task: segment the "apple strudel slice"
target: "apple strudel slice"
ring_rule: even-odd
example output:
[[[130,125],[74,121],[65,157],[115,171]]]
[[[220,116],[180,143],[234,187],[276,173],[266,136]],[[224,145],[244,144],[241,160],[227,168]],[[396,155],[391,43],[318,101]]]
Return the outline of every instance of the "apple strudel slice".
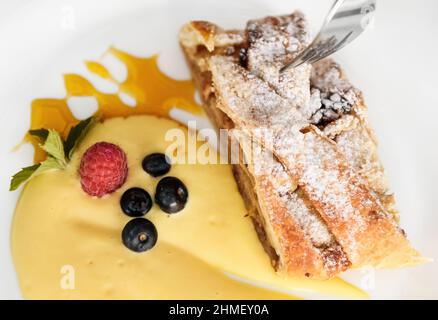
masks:
[[[313,65],[305,64],[280,74],[280,68],[309,44],[307,24],[302,13],[296,12],[290,15],[248,21],[245,30],[225,31],[212,23],[200,21],[190,22],[180,31],[180,41],[208,116],[218,128],[235,129],[233,137],[239,141],[240,163],[232,165],[238,186],[262,243],[277,271],[290,275],[321,279],[329,279],[350,268],[371,267],[400,267],[419,263],[424,260],[410,244],[398,223],[398,213],[394,207],[394,197],[389,191],[377,153],[376,141],[368,121],[366,108],[362,95],[345,77],[339,65],[328,58]],[[254,152],[255,145],[263,152]]]

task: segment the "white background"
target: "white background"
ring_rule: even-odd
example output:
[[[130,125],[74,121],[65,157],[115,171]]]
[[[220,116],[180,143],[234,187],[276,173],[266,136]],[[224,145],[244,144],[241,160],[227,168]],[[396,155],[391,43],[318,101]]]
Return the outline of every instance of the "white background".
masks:
[[[10,230],[14,207],[19,193],[8,193],[9,177],[23,166],[31,164],[32,149],[26,145],[17,152],[11,152],[29,126],[31,100],[38,97],[64,97],[62,74],[68,72],[85,73],[84,60],[97,60],[110,44],[141,57],[161,52],[160,67],[175,78],[188,78],[189,74],[178,47],[176,35],[181,25],[191,19],[202,19],[214,21],[226,27],[243,27],[248,19],[266,15],[287,13],[299,8],[309,17],[313,31],[317,30],[331,4],[328,0],[243,1],[229,0],[216,1],[208,0],[197,1],[113,0],[32,0],[0,0],[0,242],[0,298],[21,298],[10,254]],[[438,125],[438,0],[379,0],[375,26],[354,43],[337,54],[353,83],[364,91],[372,122],[380,141],[380,154],[386,167],[391,184],[396,193],[404,227],[415,246],[426,256],[438,259],[438,212],[436,208],[438,173],[437,129]],[[375,289],[370,292],[376,298],[438,298],[438,270],[435,262],[415,268],[395,271],[380,271],[376,273]],[[353,274],[346,278],[357,279]]]

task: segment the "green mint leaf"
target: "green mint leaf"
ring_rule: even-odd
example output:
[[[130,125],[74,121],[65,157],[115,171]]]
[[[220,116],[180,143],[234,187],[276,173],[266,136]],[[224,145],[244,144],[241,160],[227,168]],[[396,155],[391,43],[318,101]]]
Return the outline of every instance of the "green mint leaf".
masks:
[[[66,159],[64,151],[64,144],[58,132],[54,130],[50,129],[48,130],[48,135],[46,141],[41,146],[42,149],[47,152],[48,155],[56,159],[62,167],[65,167],[67,162]]]
[[[24,168],[13,176],[12,177],[10,184],[10,189],[8,190],[12,191],[16,190],[20,185],[31,177],[40,166],[40,164],[37,164],[32,166],[26,167]]]
[[[12,177],[10,185],[10,191],[16,190],[21,184],[30,179],[46,171],[57,169],[62,169],[63,167],[58,160],[54,158],[49,156],[46,160],[39,164],[24,168],[19,172]]]
[[[13,176],[10,183],[10,191],[14,191],[24,182],[48,170],[63,169],[67,164],[67,160],[71,157],[74,150],[80,143],[90,129],[97,121],[96,117],[90,117],[80,122],[70,130],[67,140],[64,142],[57,131],[50,129],[43,129],[29,130],[29,134],[40,139],[42,142],[41,147],[48,155],[47,159],[41,163],[24,168]]]
[[[61,164],[60,164],[58,160],[54,158],[49,156],[46,160],[42,162],[38,168],[31,177],[32,178],[42,173],[43,172],[50,170],[58,169],[62,169],[65,167]]]
[[[70,130],[69,134],[66,140],[64,146],[66,158],[70,159],[73,153],[76,148],[81,142],[88,132],[94,125],[97,121],[96,117],[92,116],[80,122]]]
[[[49,132],[47,129],[37,129],[33,130],[28,130],[29,134],[40,139],[42,141],[40,142],[45,142],[48,136]]]

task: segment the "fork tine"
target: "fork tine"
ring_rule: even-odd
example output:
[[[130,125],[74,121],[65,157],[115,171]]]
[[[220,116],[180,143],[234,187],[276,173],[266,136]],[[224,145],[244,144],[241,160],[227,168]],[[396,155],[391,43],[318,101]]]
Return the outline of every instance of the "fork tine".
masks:
[[[355,39],[365,30],[369,23],[370,17],[376,10],[376,0],[337,0],[328,15],[325,23],[321,30],[313,42],[305,49],[292,61],[283,67],[279,72],[283,72],[289,68],[295,68],[307,62],[314,63],[329,56],[342,48]]]

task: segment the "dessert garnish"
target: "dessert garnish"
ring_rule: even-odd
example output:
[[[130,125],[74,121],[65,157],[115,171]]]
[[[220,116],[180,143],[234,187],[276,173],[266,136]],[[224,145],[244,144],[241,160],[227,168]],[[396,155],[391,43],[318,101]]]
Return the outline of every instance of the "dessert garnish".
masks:
[[[138,187],[134,187],[125,191],[121,197],[120,204],[122,211],[128,216],[137,218],[131,220],[125,227],[122,232],[123,243],[130,249],[136,252],[142,252],[151,249],[155,244],[157,240],[157,232],[155,227],[149,220],[138,218],[149,212],[152,206],[152,199],[147,191]],[[164,213],[176,213],[184,209],[188,198],[188,192],[186,187],[182,181],[175,177],[165,177],[159,181],[156,188],[155,201]],[[169,172],[171,167],[169,159],[162,153],[152,153],[145,157],[142,162],[143,169],[149,174],[154,177],[164,175]]]
[[[135,218],[128,222],[124,228],[122,232],[122,240],[125,246],[129,249],[135,252],[143,252],[148,250],[154,247],[157,241],[158,236],[157,231],[153,223],[147,219],[141,218]]]
[[[98,142],[89,148],[82,157],[79,170],[82,189],[88,194],[92,196],[102,197],[115,191],[122,186],[126,179],[128,174],[127,158],[125,153],[121,148],[114,144],[106,142]]]
[[[121,198],[120,203],[122,211],[127,215],[131,217],[139,217],[144,215],[149,212],[152,207],[152,201],[151,197],[148,192],[141,188],[135,187],[131,188],[124,192]]]
[[[161,153],[154,153],[149,155],[148,155],[144,158],[142,162],[142,166],[144,170],[145,171],[152,176],[155,177],[161,176],[167,174],[170,170],[171,168],[170,159],[167,158],[165,154]]]
[[[88,131],[97,121],[95,117],[90,117],[80,122],[71,128],[67,136],[66,140],[62,140],[60,133],[55,130],[40,128],[42,129],[29,130],[28,134],[36,139],[38,139],[40,148],[45,151],[45,158],[39,163],[24,168],[12,177],[10,185],[10,191],[15,190],[24,182],[46,171],[60,169],[64,169],[69,161],[73,153]]]
[[[175,177],[165,177],[159,181],[156,188],[155,199],[156,202],[163,211],[171,214],[176,213],[184,209],[188,199],[188,191],[186,187],[183,182],[179,179]]]

